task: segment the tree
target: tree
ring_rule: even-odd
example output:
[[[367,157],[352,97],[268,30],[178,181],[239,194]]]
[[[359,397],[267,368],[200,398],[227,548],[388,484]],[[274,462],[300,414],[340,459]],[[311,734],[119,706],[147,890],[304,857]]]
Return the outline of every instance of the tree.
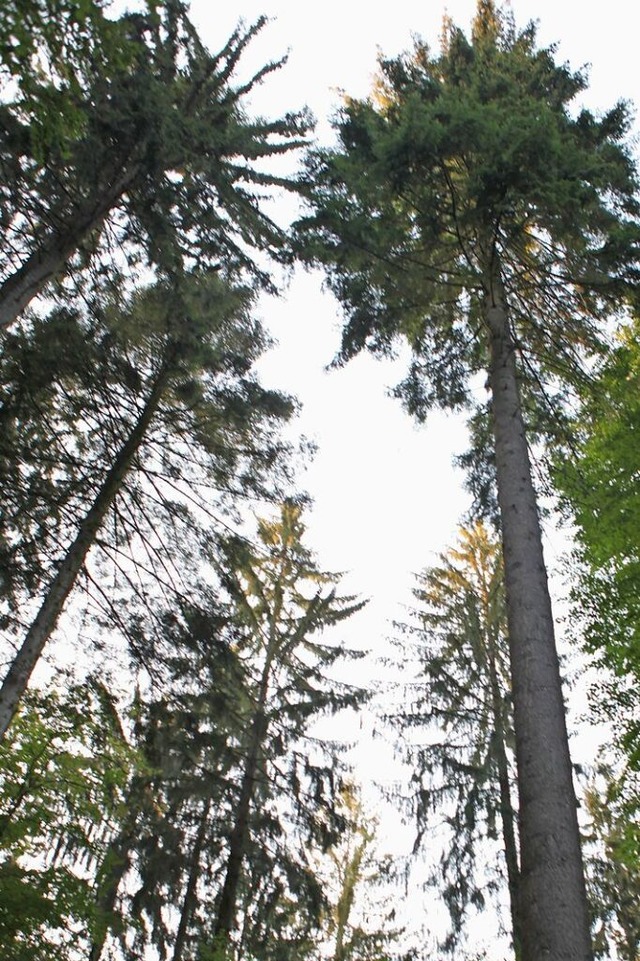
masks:
[[[343,648],[314,639],[314,635],[354,614],[365,603],[336,594],[338,575],[322,572],[302,540],[304,532],[300,506],[290,502],[284,504],[278,519],[258,521],[259,551],[252,550],[244,541],[231,543],[229,561],[221,575],[244,634],[244,656],[250,660],[253,677],[251,710],[245,720],[246,734],[242,748],[241,776],[238,785],[212,939],[224,952],[229,950],[239,907],[244,863],[251,860],[252,826],[259,806],[267,820],[262,829],[269,836],[268,820],[272,820],[272,843],[277,839],[275,796],[286,790],[291,800],[292,829],[302,842],[327,844],[335,830],[331,810],[339,776],[333,769],[335,762],[314,762],[295,746],[307,734],[310,722],[321,714],[355,706],[365,694],[359,689],[328,680],[325,673],[345,653]],[[264,876],[277,880],[283,869],[280,865]],[[306,855],[299,851],[300,865],[304,870]],[[295,859],[285,871],[293,876]]]
[[[333,941],[333,961],[363,961],[387,958],[401,932],[391,925],[396,911],[389,912],[374,892],[375,887],[389,878],[390,859],[380,857],[374,849],[377,822],[368,817],[356,786],[353,782],[347,782],[341,792],[340,803],[345,816],[346,827],[340,839],[328,849],[327,858],[329,862],[328,879],[333,894],[328,929]]]
[[[4,415],[12,439],[25,434],[27,451],[8,449],[9,476],[16,476],[25,494],[16,500],[16,489],[5,493],[11,505],[2,539],[14,555],[21,544],[12,520],[28,543],[27,562],[31,559],[33,540],[41,525],[29,520],[50,513],[57,531],[57,553],[37,610],[0,691],[0,730],[4,733],[99,532],[113,516],[113,538],[104,537],[101,545],[127,579],[127,564],[151,567],[151,580],[171,592],[180,581],[178,559],[170,560],[181,523],[194,535],[191,506],[211,512],[211,488],[221,491],[215,501],[222,510],[248,491],[262,495],[279,474],[283,449],[273,431],[293,411],[290,399],[260,387],[250,368],[265,343],[263,332],[250,316],[251,293],[244,289],[230,289],[215,276],[193,276],[179,284],[154,286],[133,296],[128,305],[96,303],[86,314],[62,315],[83,346],[81,357],[91,356],[97,367],[90,375],[65,362],[58,372],[41,350],[51,343],[45,322],[37,323],[29,357],[38,371],[37,384],[25,383],[24,334],[17,334],[17,393],[7,384],[8,405]],[[41,437],[42,405],[52,412],[55,446],[40,449],[32,441]],[[158,503],[172,534],[164,539],[158,532]],[[95,446],[100,454],[87,472],[84,461]],[[70,502],[57,493],[67,482],[74,499]],[[197,484],[205,484],[207,501],[197,497]],[[43,484],[38,466],[44,460],[48,484]],[[142,551],[146,562],[135,561],[137,547]],[[54,488],[54,502],[43,500]],[[60,461],[51,460],[53,452],[63,455]],[[55,409],[59,398],[64,414]],[[35,430],[25,428],[35,419]]]
[[[92,884],[94,873],[105,855],[113,829],[119,824],[129,781],[140,766],[140,757],[125,737],[113,697],[102,682],[90,677],[86,683],[70,683],[67,677],[58,677],[51,691],[30,693],[12,728],[9,740],[0,747],[3,780],[0,798],[0,938],[11,959],[67,959],[71,950],[85,944],[87,935],[99,924]]]
[[[217,562],[224,589],[200,586],[188,604],[163,612],[163,679],[138,703],[135,743],[145,761],[143,770],[130,791],[127,817],[114,837],[100,874],[98,899],[105,922],[95,937],[90,958],[101,958],[109,931],[118,936],[133,956],[143,955],[151,946],[174,961],[202,955],[250,957],[263,960],[294,958],[314,949],[326,902],[315,868],[317,850],[334,843],[345,819],[334,807],[344,771],[333,745],[313,736],[312,724],[319,715],[358,704],[364,692],[324,677],[328,668],[344,654],[343,649],[314,637],[326,626],[336,624],[362,605],[335,593],[336,576],[321,572],[301,540],[300,507],[287,502],[277,520],[259,522],[259,545],[232,537]],[[139,648],[151,647],[160,655],[151,616],[143,611],[134,630]]]
[[[616,957],[624,961],[636,961],[640,955],[640,921],[637,908],[640,891],[640,834],[637,821],[638,799],[637,778],[626,776],[614,777],[608,770],[600,770],[587,789],[585,799],[590,822],[587,837],[591,850],[587,859],[587,883],[594,923],[594,939],[597,957]]]
[[[267,188],[293,186],[290,180],[268,172],[263,161],[299,147],[309,122],[301,113],[274,120],[249,119],[243,110],[244,97],[280,63],[268,63],[246,83],[235,84],[233,74],[247,45],[264,24],[264,17],[247,29],[238,28],[217,55],[210,54],[201,42],[180,0],[144,4],[141,13],[126,13],[113,22],[104,15],[101,5],[66,0],[54,7],[25,0],[12,0],[0,27],[0,52],[5,58],[0,80],[4,85],[0,157],[3,248],[5,255],[0,273],[0,328],[12,324],[38,293],[77,287],[90,271],[130,274],[137,263],[150,266],[164,278],[182,270],[213,268],[228,277],[248,272],[266,286],[270,283],[263,261],[259,267],[256,254],[276,255],[285,236],[262,209],[260,194]]]
[[[235,636],[226,611],[210,586],[194,584],[188,600],[179,601],[153,618],[148,610],[133,611],[131,633],[136,636],[138,685],[130,713],[133,719],[131,738],[142,761],[128,785],[124,814],[111,836],[107,850],[94,879],[97,914],[89,955],[90,961],[96,961],[118,941],[125,956],[139,956],[153,949],[174,961],[189,956],[195,930],[212,908],[209,886],[220,856],[233,777],[237,774],[237,746],[247,701],[244,668],[234,645]],[[147,677],[138,667],[148,660],[139,651],[153,650],[152,667]]]
[[[640,558],[638,553],[640,516],[637,493],[637,479],[640,466],[637,437],[640,426],[640,404],[637,391],[640,386],[639,319],[635,318],[620,329],[617,346],[599,371],[591,390],[582,392],[580,408],[571,425],[571,438],[555,461],[553,475],[571,519],[575,525],[576,541],[572,565],[577,574],[572,583],[571,591],[583,645],[599,669],[599,684],[593,689],[594,703],[615,721],[615,733],[633,768],[640,768],[638,708],[638,683],[640,679]]]
[[[500,889],[506,872],[512,934],[516,958],[520,953],[522,938],[520,918],[520,875],[515,792],[514,740],[503,567],[500,544],[481,523],[461,530],[458,545],[440,556],[438,564],[419,575],[414,594],[419,606],[412,611],[411,622],[402,625],[398,642],[403,663],[415,664],[416,677],[402,693],[402,706],[393,717],[413,771],[411,806],[418,829],[416,851],[432,825],[436,811],[448,829],[439,869],[434,869],[432,883],[444,882],[443,894],[454,926],[445,946],[453,951],[471,905],[481,910],[486,902],[485,892]],[[500,838],[505,863],[497,878],[488,875],[481,856],[482,848]]]
[[[602,350],[601,325],[638,276],[636,172],[624,137],[629,125],[626,107],[620,103],[598,120],[585,109],[572,114],[572,100],[587,87],[584,76],[554,62],[553,50],[536,49],[534,25],[519,31],[487,0],[480,1],[470,40],[451,24],[439,57],[418,40],[412,52],[396,59],[381,59],[378,86],[369,100],[348,100],[337,118],[338,147],[313,151],[307,164],[307,189],[311,213],[298,224],[299,244],[310,262],[326,265],[330,285],[347,313],[340,361],[365,348],[385,354],[402,335],[414,350],[410,373],[398,391],[409,411],[423,417],[434,404],[453,409],[470,404],[470,377],[482,371],[487,378],[505,571],[520,803],[520,842],[522,862],[523,958],[587,959],[591,954],[575,799],[551,609],[526,432],[532,415],[550,399],[560,409],[564,392],[584,378],[583,357]]]

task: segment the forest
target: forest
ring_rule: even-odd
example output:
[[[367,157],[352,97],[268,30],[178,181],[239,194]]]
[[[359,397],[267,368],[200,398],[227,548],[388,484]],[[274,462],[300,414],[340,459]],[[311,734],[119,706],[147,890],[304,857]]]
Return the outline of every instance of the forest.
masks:
[[[184,0],[138,0],[131,11],[106,0],[5,0],[0,15],[0,704],[0,950],[12,961],[640,961],[640,317],[640,178],[631,104],[622,98],[599,113],[582,105],[588,72],[571,68],[505,5],[479,0],[471,23],[459,25],[445,14],[441,33],[395,56],[382,49],[368,96],[342,94],[326,144],[309,110],[282,103],[273,117],[256,113],[252,97],[287,71],[286,56],[245,69],[269,22],[242,20],[212,53]],[[313,504],[303,479],[315,447],[297,429],[300,400],[260,372],[274,338],[262,314],[266,298],[285,297],[292,271],[319,272],[341,318],[340,345],[330,367],[343,370],[366,356],[407,358],[393,400],[416,425],[442,412],[466,421],[466,449],[456,458],[471,505],[441,553],[413,574],[412,603],[394,623],[379,625],[385,657],[350,639],[371,598],[351,591],[343,570],[325,570],[308,533]],[[588,689],[583,725],[604,730],[606,743],[588,766],[575,763],[566,703],[577,676]],[[554,613],[542,528],[568,531],[566,625]],[[379,770],[393,758],[394,783],[363,784],[352,748],[369,723]],[[386,850],[389,810],[412,839],[403,854]],[[413,511],[438,511],[426,498]]]

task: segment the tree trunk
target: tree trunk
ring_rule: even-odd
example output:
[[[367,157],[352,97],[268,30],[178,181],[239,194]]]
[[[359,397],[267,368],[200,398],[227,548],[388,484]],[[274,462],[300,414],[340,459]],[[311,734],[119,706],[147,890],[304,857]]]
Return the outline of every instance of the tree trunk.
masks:
[[[130,864],[130,853],[134,838],[133,829],[137,812],[134,812],[132,829],[124,829],[111,843],[101,871],[100,885],[96,897],[96,905],[98,913],[97,921],[89,952],[89,961],[99,961],[104,947],[105,942],[114,918],[114,909],[119,888],[123,878]]]
[[[517,382],[515,350],[508,322],[507,308],[499,278],[495,274],[484,312],[490,340],[490,380],[498,489],[503,543],[520,806],[521,877],[520,894],[524,961],[587,961],[592,957],[576,805],[552,612],[542,548],[542,539]]]
[[[100,196],[92,198],[91,203],[85,203],[70,219],[73,227],[63,232],[51,232],[44,237],[36,249],[13,274],[8,277],[0,287],[0,330],[15,322],[34,297],[38,295],[49,281],[62,274],[67,262],[86,237],[101,227],[105,218],[134,179],[139,170],[139,163],[132,163],[113,180]]]
[[[500,804],[500,816],[507,874],[514,954],[517,961],[522,958],[522,942],[523,938],[520,899],[520,878],[519,855],[515,829],[515,814],[512,801],[511,785],[506,747],[506,740],[503,710],[503,693],[498,675],[495,637],[488,637],[487,642],[492,702],[493,725],[496,736],[496,747]]]
[[[196,894],[196,888],[200,872],[200,860],[205,841],[211,804],[212,800],[208,799],[205,804],[199,822],[198,829],[191,854],[189,872],[183,903],[172,956],[172,961],[182,961],[184,951],[186,943],[187,930],[197,903]]]
[[[261,678],[258,699],[252,722],[248,754],[246,759],[234,824],[229,841],[229,853],[225,878],[220,898],[214,932],[214,937],[217,943],[226,944],[235,923],[236,907],[241,868],[245,852],[249,829],[249,821],[255,786],[261,748],[267,731],[267,720],[265,712],[269,679],[272,661],[271,652],[268,651]]]
[[[21,698],[27,688],[30,677],[47,641],[53,631],[68,596],[84,563],[87,554],[128,472],[160,403],[168,380],[168,371],[166,366],[158,376],[141,412],[126,441],[118,453],[100,488],[92,505],[81,524],[78,533],[60,564],[38,613],[27,633],[21,648],[14,659],[0,691],[0,740],[4,737]]]

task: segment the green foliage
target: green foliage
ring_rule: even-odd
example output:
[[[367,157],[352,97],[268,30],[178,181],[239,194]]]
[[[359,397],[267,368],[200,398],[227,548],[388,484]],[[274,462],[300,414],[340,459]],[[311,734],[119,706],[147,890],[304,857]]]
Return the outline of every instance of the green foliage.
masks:
[[[601,321],[619,308],[619,294],[638,279],[637,179],[630,149],[624,140],[630,123],[625,105],[620,103],[599,119],[584,109],[575,116],[573,101],[586,87],[586,77],[554,62],[553,49],[537,49],[533,24],[520,31],[491,3],[480,7],[471,40],[449,23],[439,56],[418,40],[411,52],[396,59],[380,58],[377,85],[366,101],[347,98],[335,121],[338,147],[312,151],[307,162],[307,195],[311,211],[298,225],[298,247],[309,262],[323,265],[346,316],[340,362],[365,349],[387,354],[401,336],[414,348],[409,375],[396,391],[410,412],[423,418],[433,405],[458,408],[471,404],[470,376],[487,368],[488,332],[483,315],[483,301],[497,274],[505,293],[519,357],[520,384],[528,411],[554,409],[556,417],[565,391],[584,380],[583,355],[602,351]]]
[[[8,0],[3,6],[3,16],[0,28],[0,89],[13,93],[16,115],[22,119],[29,118],[28,138],[34,159],[43,164],[53,154],[69,158],[74,143],[86,132],[86,114],[82,107],[82,97],[87,95],[86,81],[116,66],[125,69],[130,67],[134,51],[122,23],[104,16],[110,0]]]
[[[226,276],[251,275],[253,281],[269,286],[268,255],[278,256],[285,235],[263,210],[262,200],[272,187],[294,188],[290,179],[269,172],[269,160],[299,147],[309,123],[301,113],[276,119],[248,118],[242,104],[253,87],[281,64],[269,62],[245,83],[236,82],[234,72],[247,45],[266,22],[262,18],[249,28],[238,28],[217,55],[205,49],[180,0],[143,3],[141,10],[109,21],[99,4],[70,0],[59,3],[10,0],[10,15],[0,29],[0,52],[5,51],[6,94],[0,109],[1,226],[5,256],[0,274],[0,303],[3,326],[15,320],[14,300],[21,310],[50,280],[66,278],[63,288],[50,286],[48,291],[75,295],[79,284],[90,282],[97,273],[117,273],[130,280],[137,267],[151,267],[166,278],[186,270],[210,268]]]
[[[114,701],[103,684],[97,681],[70,685],[65,677],[57,681],[66,686],[43,693],[32,691],[12,726],[9,740],[0,745],[0,763],[3,773],[0,802],[0,940],[12,958],[67,959],[70,947],[82,945],[96,920],[93,875],[107,848],[109,836],[123,815],[128,785],[141,760],[124,735]]]
[[[258,548],[236,538],[229,542],[228,559],[219,575],[228,592],[242,653],[247,660],[252,693],[252,709],[243,748],[246,760],[237,802],[239,820],[244,796],[248,814],[246,832],[236,823],[236,838],[242,844],[244,871],[236,896],[236,912],[243,905],[242,949],[265,959],[273,946],[306,939],[319,924],[324,898],[310,858],[313,848],[327,849],[345,823],[335,806],[343,771],[337,756],[339,747],[313,737],[311,726],[321,715],[355,707],[367,696],[362,688],[342,683],[331,677],[331,667],[343,658],[360,656],[336,644],[324,643],[317,635],[359,611],[365,602],[335,593],[339,575],[321,571],[305,544],[301,506],[287,501],[273,520],[258,520]],[[299,908],[292,927],[292,903]]]
[[[184,567],[189,562],[195,575],[207,550],[202,517],[230,516],[243,496],[265,496],[289,483],[288,447],[278,437],[279,424],[294,412],[291,398],[261,387],[251,367],[268,343],[263,330],[251,315],[252,296],[245,288],[230,289],[215,276],[197,275],[179,284],[150,287],[124,299],[122,291],[91,300],[86,310],[57,309],[48,317],[7,333],[0,365],[2,406],[0,414],[0,476],[2,480],[0,535],[0,557],[7,628],[21,632],[26,610],[24,599],[37,597],[67,548],[159,379],[164,381],[162,401],[144,437],[132,471],[124,480],[99,538],[105,563],[121,572],[123,586],[131,593],[130,563],[143,552],[138,575],[164,593],[184,592]],[[98,587],[93,593],[99,608],[106,608]]]
[[[600,664],[616,675],[610,684],[601,684],[597,701],[615,720],[618,734],[622,733],[630,764],[637,769],[640,765],[640,752],[638,748],[637,693],[640,676],[640,502],[637,489],[640,461],[637,437],[640,426],[640,371],[639,322],[636,318],[620,329],[617,346],[600,371],[590,391],[583,393],[581,408],[573,426],[571,447],[555,462],[554,479],[576,524],[576,560],[572,589],[586,648]]]
[[[375,848],[377,822],[367,815],[356,786],[348,782],[340,793],[340,807],[345,816],[346,827],[340,839],[327,852],[329,864],[328,881],[332,894],[332,904],[327,926],[334,945],[333,961],[381,961],[391,955],[401,933],[393,924],[394,913],[381,897],[379,887],[390,875],[390,858],[380,856]]]
[[[182,916],[184,928],[180,958],[241,956],[263,961],[299,957],[315,948],[327,901],[315,870],[316,852],[335,843],[346,822],[335,803],[345,770],[337,746],[314,737],[312,725],[321,714],[357,705],[365,695],[363,690],[337,682],[326,674],[345,653],[339,645],[322,642],[318,636],[324,627],[341,621],[362,605],[336,593],[337,576],[321,571],[306,545],[300,507],[287,502],[273,520],[259,520],[258,544],[234,537],[209,555],[224,586],[191,585],[189,600],[162,611],[138,610],[129,629],[154,685],[136,707],[136,744],[145,761],[145,774],[129,792],[128,809],[132,818],[113,839],[111,848],[124,852],[125,870],[117,880],[119,905],[109,918],[112,933],[120,929],[128,956],[138,957],[151,948],[167,954],[176,943],[175,919]],[[232,852],[241,852],[241,868],[234,897],[232,936],[215,931],[215,919]],[[196,885],[189,895],[189,877]]]
[[[640,952],[640,920],[637,909],[640,896],[640,832],[638,822],[638,779],[631,774],[616,778],[608,771],[602,769],[587,790],[585,799],[590,823],[585,839],[587,843],[587,882],[594,922],[594,943],[597,957],[616,957],[624,961],[636,961]]]

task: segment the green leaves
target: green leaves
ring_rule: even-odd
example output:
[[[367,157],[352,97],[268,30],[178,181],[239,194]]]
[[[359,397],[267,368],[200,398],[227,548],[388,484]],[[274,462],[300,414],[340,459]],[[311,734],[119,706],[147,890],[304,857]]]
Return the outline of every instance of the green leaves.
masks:
[[[23,710],[13,723],[10,738],[0,746],[0,763],[3,773],[0,814],[0,938],[13,957],[41,959],[66,958],[69,945],[94,923],[95,905],[91,876],[103,857],[112,830],[121,815],[128,783],[140,759],[124,736],[113,700],[102,684],[92,680],[86,685],[71,684],[65,693],[30,694]]]
[[[620,329],[618,345],[595,378],[590,391],[584,393],[578,419],[573,422],[573,444],[554,465],[554,479],[576,523],[577,551],[577,575],[574,579],[573,598],[580,613],[585,646],[617,678],[599,700],[606,711],[616,718],[616,730],[622,734],[630,762],[636,769],[640,763],[635,715],[637,680],[640,676],[640,559],[638,545],[640,510],[637,488],[640,465],[637,440],[640,429],[640,352],[638,346],[638,320]]]

